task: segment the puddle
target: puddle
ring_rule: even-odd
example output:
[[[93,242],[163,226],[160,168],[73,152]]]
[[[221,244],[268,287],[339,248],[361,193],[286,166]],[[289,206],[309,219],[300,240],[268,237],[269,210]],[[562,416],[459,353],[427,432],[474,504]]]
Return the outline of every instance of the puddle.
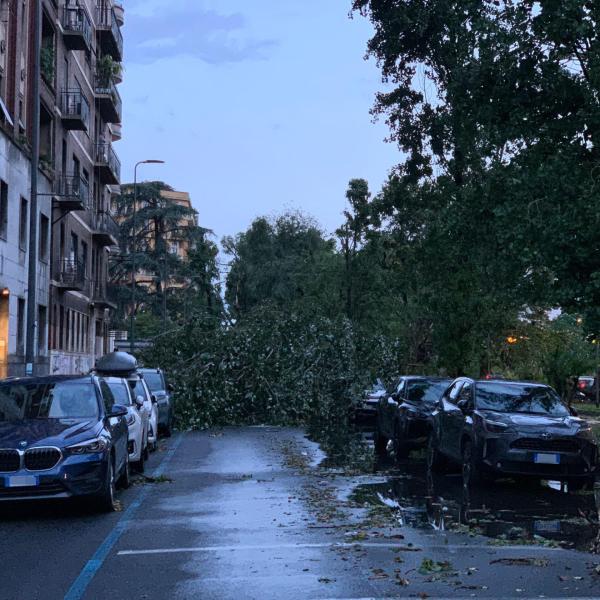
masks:
[[[425,464],[420,461],[410,460],[398,466],[396,472],[383,483],[367,484],[356,487],[348,499],[358,506],[369,507],[379,506],[394,510],[394,520],[406,526],[439,531],[455,531],[473,535],[479,534],[490,538],[490,544],[536,544],[566,547],[588,552],[599,535],[598,514],[594,493],[569,494],[545,484],[516,482],[509,480],[496,482],[488,487],[469,491],[464,489],[461,475],[439,476],[427,475]],[[600,490],[596,490],[596,496],[600,501]]]

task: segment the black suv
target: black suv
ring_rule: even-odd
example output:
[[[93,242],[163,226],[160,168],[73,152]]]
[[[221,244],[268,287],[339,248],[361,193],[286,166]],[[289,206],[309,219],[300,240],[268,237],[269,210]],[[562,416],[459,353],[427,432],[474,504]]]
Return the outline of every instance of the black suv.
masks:
[[[459,378],[446,390],[432,416],[432,430],[428,450],[428,466],[433,470],[443,470],[450,463],[462,464],[464,485],[476,484],[488,476],[527,476],[568,482],[570,490],[578,489],[594,480],[598,456],[597,443],[587,422],[579,418],[564,405],[555,391],[547,385],[525,382],[492,380],[478,381],[467,378]]]
[[[429,435],[431,414],[436,407],[439,399],[450,384],[451,380],[433,377],[415,376],[403,376],[397,380],[387,394],[380,397],[377,407],[377,418],[375,438],[375,449],[378,454],[384,454],[389,440],[392,440],[396,458],[406,457],[410,450],[425,446]]]

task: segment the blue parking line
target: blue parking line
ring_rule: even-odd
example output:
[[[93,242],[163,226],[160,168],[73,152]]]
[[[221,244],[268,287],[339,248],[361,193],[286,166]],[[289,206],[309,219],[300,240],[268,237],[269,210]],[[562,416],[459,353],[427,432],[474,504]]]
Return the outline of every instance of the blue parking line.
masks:
[[[141,505],[151,491],[151,487],[144,487],[136,499],[128,508],[124,513],[115,526],[95,552],[92,558],[88,561],[67,593],[64,597],[64,600],[80,600],[84,595],[89,585],[96,574],[99,571],[110,552],[127,528],[130,522]],[[174,441],[161,463],[153,473],[153,477],[159,477],[163,475],[169,463],[179,446],[184,436],[180,434]]]

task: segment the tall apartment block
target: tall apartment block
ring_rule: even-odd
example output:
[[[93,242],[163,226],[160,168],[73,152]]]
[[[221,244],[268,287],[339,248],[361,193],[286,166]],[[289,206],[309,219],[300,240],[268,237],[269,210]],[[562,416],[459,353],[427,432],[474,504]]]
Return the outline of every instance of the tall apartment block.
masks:
[[[42,0],[42,31],[40,101],[40,163],[38,177],[38,250],[35,373],[80,373],[89,370],[97,357],[109,350],[108,318],[111,305],[107,297],[107,268],[110,249],[117,245],[117,226],[110,213],[111,194],[119,192],[120,164],[111,144],[121,138],[121,101],[116,85],[120,82],[123,41],[120,29],[124,15],[122,7],[111,0]],[[32,136],[35,3],[30,0],[0,0],[0,377],[25,373],[24,349],[27,306],[28,227],[31,184],[31,146]]]

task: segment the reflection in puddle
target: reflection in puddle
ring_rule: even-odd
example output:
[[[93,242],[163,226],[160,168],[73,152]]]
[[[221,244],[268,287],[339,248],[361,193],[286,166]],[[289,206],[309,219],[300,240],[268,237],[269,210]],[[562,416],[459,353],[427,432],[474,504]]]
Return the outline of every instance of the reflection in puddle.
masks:
[[[594,545],[599,547],[598,514],[597,500],[600,507],[600,488],[596,488],[595,493],[569,494],[557,489],[535,482],[500,481],[475,490],[465,490],[461,476],[438,476],[426,475],[426,467],[421,461],[405,461],[385,483],[362,485],[354,490],[350,499],[360,506],[386,506],[397,509],[396,519],[405,525],[420,528],[455,531],[473,535],[482,535],[492,538],[491,544],[541,544],[575,548],[588,552]]]

